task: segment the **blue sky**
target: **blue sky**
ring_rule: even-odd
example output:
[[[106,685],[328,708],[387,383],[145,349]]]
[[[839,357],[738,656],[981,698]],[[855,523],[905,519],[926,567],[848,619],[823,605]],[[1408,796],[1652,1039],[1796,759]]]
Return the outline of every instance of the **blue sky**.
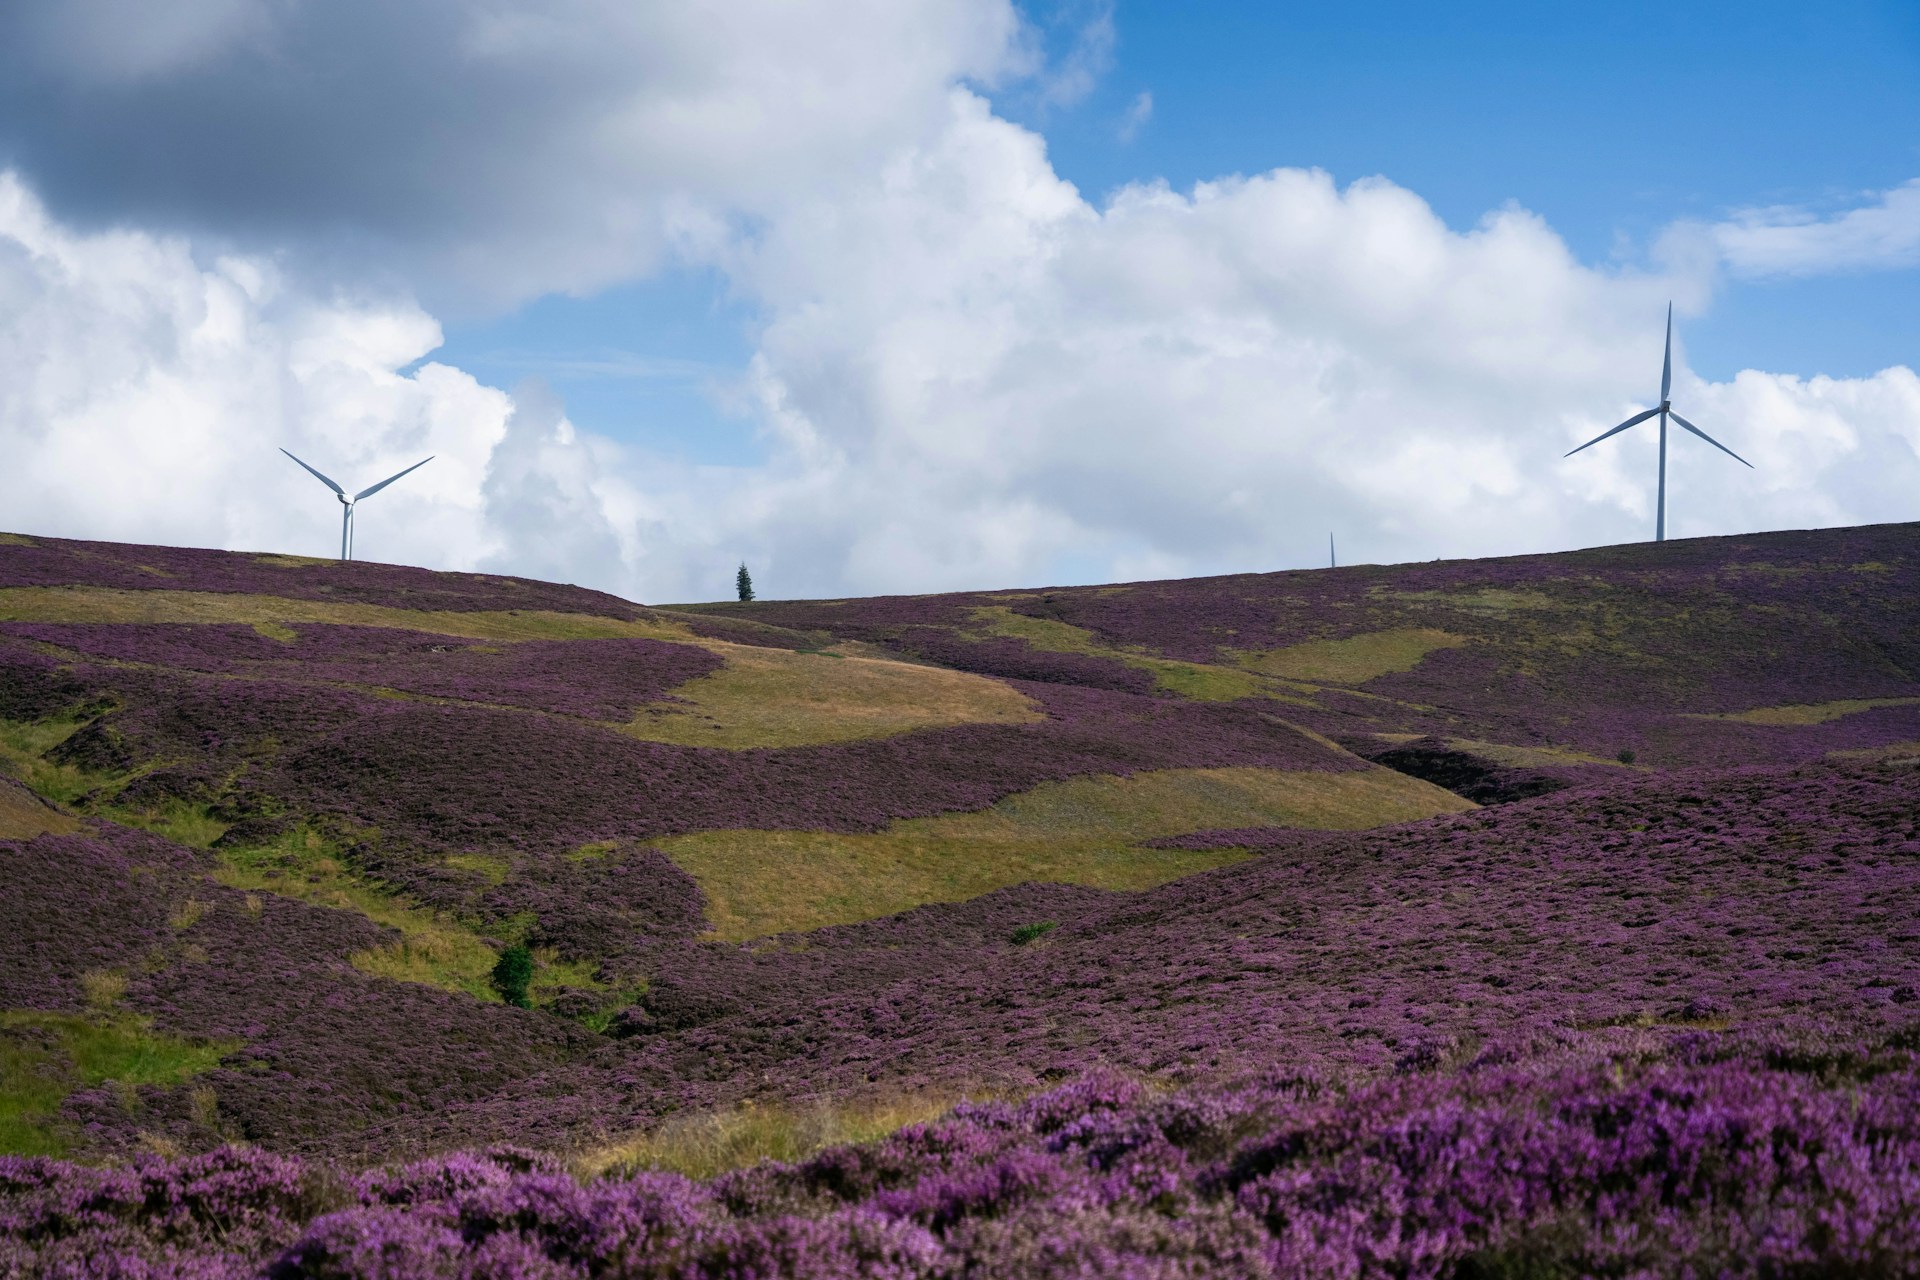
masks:
[[[1044,136],[1054,168],[1096,203],[1126,184],[1162,180],[1176,187],[1284,166],[1325,168],[1339,184],[1378,174],[1415,191],[1456,230],[1511,202],[1540,215],[1588,264],[1642,267],[1661,230],[1681,218],[1711,222],[1745,206],[1847,207],[1920,174],[1920,5],[1883,0],[1840,0],[1818,5],[1771,0],[1538,4],[1467,0],[1442,5],[1394,0],[1347,4],[1249,3],[1189,4],[1123,0],[1112,9],[1112,43],[1083,99],[1049,103],[1043,85],[1025,82],[991,95],[998,112]],[[752,421],[727,402],[725,387],[751,354],[755,315],[714,272],[678,271],[583,299],[552,295],[502,317],[446,322],[447,346],[433,354],[504,386],[535,375],[554,385],[579,425],[695,461],[734,464],[760,457]],[[1744,367],[1855,378],[1920,358],[1920,271],[1906,270],[1728,282],[1705,315],[1681,320],[1689,361],[1704,376],[1725,380]],[[1054,59],[1071,59],[1096,8],[1070,4],[1030,12]],[[1144,93],[1151,114],[1128,128]],[[1657,348],[1659,315],[1648,317],[1649,343]]]

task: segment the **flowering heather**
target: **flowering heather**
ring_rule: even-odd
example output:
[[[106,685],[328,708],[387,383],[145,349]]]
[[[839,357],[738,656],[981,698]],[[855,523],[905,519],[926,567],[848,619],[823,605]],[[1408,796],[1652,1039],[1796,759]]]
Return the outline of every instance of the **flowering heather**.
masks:
[[[288,754],[274,770],[272,786],[290,801],[437,845],[559,846],[620,837],[641,838],[708,829],[876,830],[893,819],[980,808],[1042,782],[1095,773],[1124,775],[1147,769],[1242,766],[1342,770],[1360,765],[1247,706],[1189,703],[1072,686],[1020,684],[1048,713],[1048,720],[1030,725],[973,725],[819,747],[733,751],[667,746],[600,730],[500,712],[396,702],[368,702],[349,728]],[[244,701],[251,693],[225,685],[206,696]]]
[[[399,1116],[483,1097],[507,1081],[547,1068],[586,1047],[593,1038],[558,1020],[476,1003],[429,987],[387,982],[362,974],[347,963],[352,953],[390,941],[391,933],[350,912],[320,909],[272,895],[245,895],[208,880],[211,857],[141,832],[100,824],[90,833],[0,843],[0,926],[8,962],[0,968],[0,1007],[66,1011],[86,1010],[88,972],[119,974],[124,1008],[170,1033],[237,1044],[221,1068],[192,1082],[216,1095],[221,1132],[282,1147],[327,1139]],[[189,1124],[188,1090],[146,1090],[137,1106],[106,1087],[76,1094],[66,1102],[67,1119],[98,1146],[131,1146],[143,1130],[204,1142],[210,1135]]]
[[[1413,732],[1530,745],[1559,744],[1606,756],[1631,748],[1647,763],[1665,766],[1807,759],[1831,748],[1912,738],[1913,719],[1889,715],[1854,730],[1862,743],[1838,742],[1835,730],[1800,735],[1683,717],[1789,704],[1920,695],[1920,525],[1891,526],[1643,544],[1548,556],[1320,570],[1038,591],[723,606],[727,616],[927,652],[941,661],[1049,663],[1081,656],[1039,653],[1013,641],[984,642],[962,638],[977,608],[1001,604],[1022,616],[1084,628],[1095,644],[1229,667],[1288,646],[1417,628],[1458,637],[1465,646],[1438,650],[1409,669],[1363,680],[1365,698],[1332,689],[1314,695],[1312,708],[1288,703],[1286,716],[1330,735]]]
[[[891,1083],[992,1081],[1017,1088],[1105,1063],[1152,1075],[1194,1075],[1283,1063],[1316,1070],[1377,1072],[1471,1053],[1481,1043],[1554,1043],[1579,1028],[1671,1024],[1758,1027],[1817,1019],[1872,1039],[1920,1015],[1920,769],[1896,765],[1639,777],[1369,833],[1249,840],[1276,850],[1258,859],[1140,893],[1002,907],[991,929],[956,925],[989,903],[943,909],[958,945],[927,947],[910,915],[806,936],[804,948],[756,952],[706,945],[647,954],[648,972],[731,1001],[729,1012],[691,1028],[627,1040],[627,1055],[510,1088],[501,1099],[446,1118],[437,1143],[500,1135],[547,1146],[623,1115],[635,1124],[664,1106],[722,1104],[752,1090],[799,1097]],[[1035,920],[1060,921],[1040,943],[1015,947],[1011,928]]]
[[[629,639],[482,643],[416,628],[0,623],[0,766],[63,806],[60,832],[0,840],[0,1133],[29,1088],[40,1142],[116,1168],[0,1156],[0,1275],[363,1277],[1904,1275],[1920,1264],[1920,623],[1912,525],[1457,563],[990,595],[701,607],[695,632],[806,651],[847,639],[1009,680],[1045,717],[811,746],[725,750],[642,741],[608,725],[715,667],[699,647]],[[1155,848],[1245,850],[1245,861],[1136,893],[1032,883],[865,922],[729,945],[708,934],[701,888],[647,840],[728,829],[845,834],[985,807],[1047,781],[1224,766],[1319,772],[1368,768],[1363,756],[1486,802],[1488,808],[1368,831],[1231,828],[1250,811],[1028,807],[1042,829],[1151,863]],[[638,606],[513,580],[90,544],[0,545],[0,584],[234,590],[436,609],[559,609],[635,618]],[[702,1118],[966,1093],[996,1097],[880,1139],[694,1181],[661,1171],[574,1178]],[[520,942],[536,957],[533,1010],[485,1000],[486,966]],[[179,1066],[136,1075],[83,1065],[84,1037],[169,1047]],[[1190,666],[1189,698],[1147,682],[1154,654]],[[482,976],[457,989],[433,947]]]
[[[642,1173],[582,1183],[539,1155],[496,1147],[345,1177],[319,1164],[241,1150],[104,1172],[42,1159],[0,1158],[0,1261],[41,1273],[299,1277],[599,1276],[732,1277],[1191,1276],[1581,1274],[1907,1274],[1920,1264],[1920,1085],[1911,1051],[1887,1046],[1811,1068],[1787,1046],[1641,1038],[1515,1065],[1488,1059],[1464,1070],[1353,1085],[1275,1073],[1162,1095],[1116,1075],[1093,1074],[1016,1104],[972,1104],[874,1143],[697,1182],[667,1173]]]
[[[628,601],[588,589],[511,577],[432,571],[404,566],[171,547],[143,546],[35,537],[23,544],[9,542],[0,552],[0,588],[82,585],[123,589],[239,593],[439,611],[548,610],[625,619],[639,618],[645,612]]]
[[[6,623],[0,633],[95,657],[203,672],[376,686],[443,698],[528,708],[594,719],[625,719],[678,685],[718,669],[723,660],[696,646],[637,638],[530,641],[490,646],[424,632],[323,624],[297,624],[293,641],[283,643],[240,624],[78,624]]]

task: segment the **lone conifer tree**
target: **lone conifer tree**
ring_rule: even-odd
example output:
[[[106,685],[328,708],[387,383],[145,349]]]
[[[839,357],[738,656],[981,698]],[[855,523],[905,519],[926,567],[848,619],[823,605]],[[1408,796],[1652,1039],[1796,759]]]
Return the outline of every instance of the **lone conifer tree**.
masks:
[[[746,564],[742,562],[739,567],[736,577],[736,584],[738,599],[742,602],[748,602],[754,599],[752,580]]]

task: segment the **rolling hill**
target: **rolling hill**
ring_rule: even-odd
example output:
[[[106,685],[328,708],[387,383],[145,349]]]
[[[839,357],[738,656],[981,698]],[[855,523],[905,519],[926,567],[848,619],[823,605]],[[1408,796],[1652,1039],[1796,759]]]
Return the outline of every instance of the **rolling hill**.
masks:
[[[216,1273],[371,1274],[367,1248],[441,1259],[422,1274],[533,1274],[473,1251],[527,1249],[555,1274],[599,1274],[616,1255],[561,1220],[677,1223],[627,1258],[690,1274],[959,1274],[1245,1274],[1262,1266],[1389,1274],[1546,1274],[1560,1268],[1908,1266],[1920,1193],[1920,524],[1635,545],[1556,555],[1029,591],[649,607],[569,586],[354,563],[0,535],[0,1143],[0,1166],[0,1239],[22,1269],[174,1254]],[[1763,1130],[1827,1152],[1780,1164],[1756,1201],[1749,1139]],[[510,945],[532,949],[529,1008],[504,1003],[489,974]],[[534,1196],[515,1227],[474,1227],[475,1197]],[[230,1197],[165,1227],[151,1205],[187,1203],[210,1178]],[[1473,1164],[1503,1141],[1557,1173]],[[1677,1106],[1707,1127],[1639,1131]],[[1589,1148],[1607,1124],[1652,1146]],[[1538,1183],[1614,1189],[1538,1201]],[[719,1172],[763,1150],[788,1163]]]

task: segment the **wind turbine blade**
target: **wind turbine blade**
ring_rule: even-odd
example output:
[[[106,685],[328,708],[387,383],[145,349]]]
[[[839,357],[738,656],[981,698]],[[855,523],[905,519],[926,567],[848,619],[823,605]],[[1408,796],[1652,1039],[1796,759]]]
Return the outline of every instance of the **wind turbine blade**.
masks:
[[[1670,416],[1678,425],[1751,468],[1752,464],[1708,435],[1676,413],[1669,410]]]
[[[1661,410],[1655,408],[1640,413],[1564,455],[1568,457],[1634,426],[1658,414]]]
[[[1670,302],[1668,311],[1665,352],[1660,397],[1661,403],[1666,403],[1670,398],[1671,376],[1671,341],[1672,319],[1672,305]]]
[[[427,462],[433,460],[431,455],[430,457],[354,495],[354,501],[361,500],[381,490]]]
[[[279,450],[324,483],[334,492],[342,498],[346,496],[340,486],[328,477],[283,448]]]

